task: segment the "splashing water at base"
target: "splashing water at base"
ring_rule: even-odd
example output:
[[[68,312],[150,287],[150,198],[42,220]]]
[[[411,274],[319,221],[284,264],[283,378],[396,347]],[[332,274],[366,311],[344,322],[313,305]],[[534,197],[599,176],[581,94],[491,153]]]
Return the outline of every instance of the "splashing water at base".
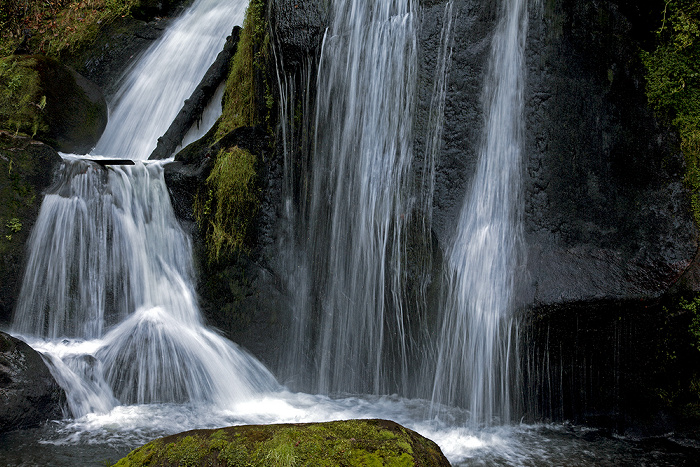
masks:
[[[203,429],[244,424],[295,423],[363,418],[378,418],[391,419],[435,441],[453,466],[489,465],[494,466],[596,466],[640,465],[677,467],[698,465],[698,451],[691,441],[669,435],[655,439],[639,440],[611,436],[604,432],[567,425],[519,425],[476,430],[454,426],[467,420],[468,412],[445,407],[443,421],[425,420],[431,404],[425,400],[412,400],[395,397],[356,397],[333,399],[323,396],[280,392],[232,405],[226,411],[203,404],[163,404],[120,406],[105,414],[90,414],[72,421],[55,422],[41,428],[0,435],[0,465],[104,465],[105,461],[114,462],[135,448],[155,438],[194,429]]]

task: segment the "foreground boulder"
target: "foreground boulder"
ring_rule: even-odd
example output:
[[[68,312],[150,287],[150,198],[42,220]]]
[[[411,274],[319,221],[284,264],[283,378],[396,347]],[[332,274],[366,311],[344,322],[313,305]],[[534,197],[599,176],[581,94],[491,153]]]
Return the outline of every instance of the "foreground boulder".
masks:
[[[24,342],[7,334],[0,332],[0,432],[35,426],[47,420],[62,418],[62,405],[65,400],[65,394],[54,379],[40,355]]]
[[[307,465],[330,466],[390,465],[403,466],[446,466],[450,465],[436,444],[413,431],[387,420],[350,420],[324,423],[244,426],[226,428],[215,430],[195,430],[156,440],[134,451],[118,462],[116,466],[133,466],[156,465],[160,466],[193,465],[303,466]]]
[[[31,56],[17,55],[0,59],[0,129],[29,134],[63,152],[85,154],[94,146],[103,132],[107,122],[107,108],[105,100],[99,88],[82,76],[51,58],[37,55]]]

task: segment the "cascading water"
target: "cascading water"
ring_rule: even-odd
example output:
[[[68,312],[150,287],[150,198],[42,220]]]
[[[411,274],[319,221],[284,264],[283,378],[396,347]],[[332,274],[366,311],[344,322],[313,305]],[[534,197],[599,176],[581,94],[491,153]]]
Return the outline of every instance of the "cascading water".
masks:
[[[273,376],[253,358],[203,325],[194,293],[191,243],[174,216],[164,179],[162,163],[138,163],[132,167],[106,169],[75,156],[66,156],[54,188],[46,195],[29,243],[29,259],[13,324],[15,332],[28,337],[29,342],[47,354],[59,381],[67,391],[73,416],[109,410],[119,402],[129,404],[176,402],[207,403],[225,407],[256,394],[278,388]],[[125,82],[109,127],[95,149],[111,156],[145,158],[174,115],[207,69],[235,22],[241,23],[245,2],[198,0],[147,54]],[[164,74],[142,72],[144,67]],[[205,41],[201,36],[201,31],[208,31]],[[63,344],[55,341],[68,338]]]
[[[484,86],[485,118],[484,136],[477,170],[462,209],[455,236],[446,253],[445,278],[446,289],[432,402],[468,407],[472,424],[490,424],[497,419],[507,423],[510,417],[512,373],[516,363],[512,309],[516,270],[519,265],[521,230],[519,209],[524,75],[523,59],[528,20],[526,0],[503,1],[500,21],[493,39],[489,69]]]
[[[93,153],[99,155],[133,159],[146,159],[156,146],[157,138],[163,135],[181,108],[183,103],[191,94],[217,56],[227,35],[231,33],[233,25],[241,23],[248,1],[197,0],[165,33],[164,37],[146,51],[144,55],[124,78],[114,99],[114,106],[110,111],[109,122]]]
[[[401,296],[403,240],[408,188],[407,176],[412,160],[412,117],[416,67],[415,2],[408,0],[374,1],[333,1],[334,21],[323,42],[319,68],[311,194],[308,212],[308,240],[305,248],[309,257],[308,264],[314,264],[309,306],[297,311],[296,322],[308,323],[318,321],[318,327],[307,326],[292,340],[300,345],[310,342],[316,361],[312,363],[311,387],[324,393],[347,392],[380,392],[386,388],[385,360],[388,353],[405,354],[403,303]],[[391,344],[384,331],[387,324],[396,330],[397,342]]]

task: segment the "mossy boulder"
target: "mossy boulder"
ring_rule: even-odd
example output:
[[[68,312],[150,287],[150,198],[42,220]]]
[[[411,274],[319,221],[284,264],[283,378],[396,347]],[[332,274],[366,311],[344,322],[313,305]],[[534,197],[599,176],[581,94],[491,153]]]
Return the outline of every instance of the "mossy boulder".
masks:
[[[61,151],[71,153],[86,153],[96,144],[107,123],[107,106],[103,95],[98,87],[74,71],[66,67],[53,58],[39,55],[16,55],[0,59],[0,129],[24,133],[48,144]]]
[[[42,193],[52,182],[54,172],[61,163],[61,159],[57,152],[49,146],[25,136],[16,135],[0,130],[0,323],[9,322],[20,287],[24,260],[25,247],[31,228],[37,217],[42,200]]]
[[[449,463],[435,443],[413,431],[387,420],[350,420],[322,423],[241,426],[212,430],[195,430],[159,439],[133,451],[115,466],[192,466],[207,465],[230,466],[308,466],[449,466]]]

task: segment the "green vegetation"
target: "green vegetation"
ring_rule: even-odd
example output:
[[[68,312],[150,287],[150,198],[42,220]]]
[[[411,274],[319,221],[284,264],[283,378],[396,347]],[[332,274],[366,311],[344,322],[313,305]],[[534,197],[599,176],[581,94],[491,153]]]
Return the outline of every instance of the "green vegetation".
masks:
[[[72,51],[94,40],[100,28],[120,17],[129,15],[132,9],[140,4],[139,0],[0,0],[0,56],[11,55],[21,44],[29,52],[57,56],[67,50]]]
[[[269,37],[265,15],[266,0],[252,0],[247,9],[236,52],[232,60],[224,94],[222,115],[213,130],[204,138],[210,147],[217,147],[214,167],[206,182],[206,186],[195,199],[194,210],[199,226],[205,234],[209,263],[222,261],[223,256],[244,252],[252,231],[252,225],[260,204],[257,183],[257,157],[246,150],[228,143],[222,143],[227,135],[237,128],[268,124],[272,103],[267,73],[268,63]]]
[[[687,168],[685,182],[691,192],[691,202],[696,221],[700,226],[700,3],[696,0],[667,0],[664,10],[662,24],[657,32],[658,46],[652,53],[642,52],[642,58],[647,69],[647,94],[650,103],[659,115],[671,122],[678,129],[681,140],[681,149],[685,157]]]
[[[271,106],[269,89],[269,85],[264,75],[268,54],[270,41],[265,18],[265,0],[252,0],[247,9],[236,53],[232,61],[231,68],[226,84],[223,105],[223,113],[218,125],[216,137],[220,138],[230,131],[240,127],[257,125],[267,120],[267,116],[262,114],[269,112]],[[261,92],[261,83],[264,83],[265,93]]]
[[[6,229],[10,232],[6,237],[7,240],[10,241],[12,240],[12,234],[20,232],[22,228],[22,224],[18,218],[11,218],[6,224]]]
[[[36,70],[37,60],[19,60],[14,56],[0,59],[0,124],[3,128],[17,132],[22,132],[34,136],[40,131],[44,132],[49,129],[43,118],[44,109],[46,104],[46,97],[41,91],[40,76]]]
[[[417,465],[449,465],[437,446],[431,441],[394,423],[380,420],[351,420],[349,421],[308,424],[252,426],[233,427],[217,430],[201,430],[182,434],[154,441],[132,452],[115,465],[120,467],[153,465],[166,466],[194,466],[205,465],[287,467],[312,465],[319,466],[383,466],[406,467]]]
[[[229,150],[221,150],[216,157],[215,164],[206,182],[206,196],[198,196],[195,202],[195,213],[201,229],[205,232],[209,257],[210,261],[217,261],[223,252],[234,253],[245,250],[245,241],[251,229],[251,225],[259,206],[258,191],[256,187],[256,156],[243,149],[234,147]]]
[[[90,148],[97,141],[107,121],[106,103],[102,100],[91,100],[85,89],[80,86],[69,69],[53,58],[40,55],[15,55],[0,59],[0,128],[15,133],[22,133],[47,143],[64,152],[83,151]]]
[[[672,300],[670,305],[663,307],[662,323],[658,326],[655,379],[656,393],[662,405],[683,416],[690,417],[696,417],[700,415],[700,297],[689,298],[681,297]]]

